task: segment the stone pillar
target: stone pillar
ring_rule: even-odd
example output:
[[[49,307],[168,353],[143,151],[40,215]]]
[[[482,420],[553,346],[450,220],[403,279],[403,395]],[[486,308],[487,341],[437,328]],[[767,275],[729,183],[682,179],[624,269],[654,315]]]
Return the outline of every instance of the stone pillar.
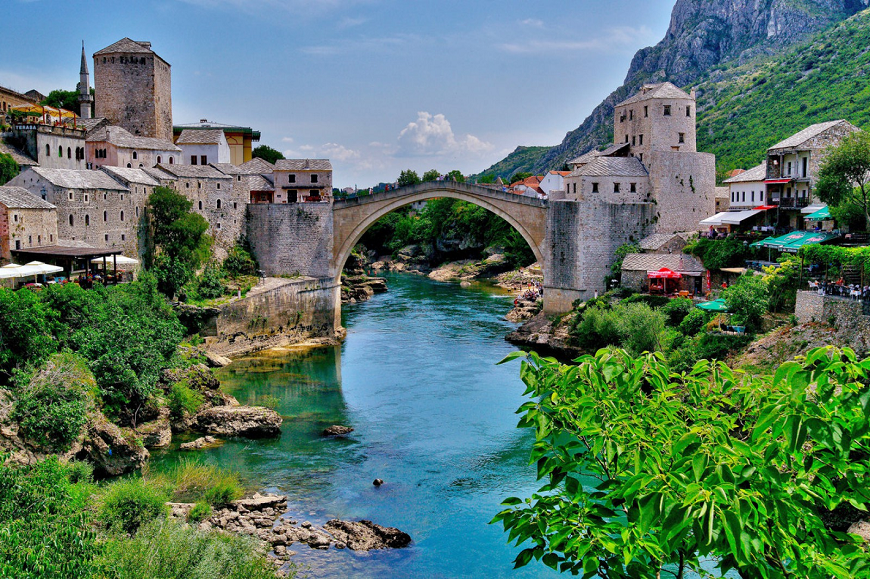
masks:
[[[582,277],[578,261],[579,255],[580,203],[573,201],[551,201],[548,206],[547,221],[547,234],[542,250],[545,256],[544,271],[544,312],[548,314],[563,313],[571,311],[573,301],[582,297],[585,293],[581,287]]]

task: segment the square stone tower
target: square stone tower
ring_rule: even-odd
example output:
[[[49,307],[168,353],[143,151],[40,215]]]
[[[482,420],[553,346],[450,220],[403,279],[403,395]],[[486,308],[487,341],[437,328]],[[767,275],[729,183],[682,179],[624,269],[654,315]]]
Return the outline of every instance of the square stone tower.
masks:
[[[616,105],[614,112],[614,144],[628,144],[630,148],[629,154],[638,158],[643,162],[648,162],[650,152],[655,151],[696,152],[695,95],[687,93],[669,82],[658,84],[646,85],[637,93],[628,99]]]
[[[99,51],[94,54],[94,66],[96,102],[96,117],[105,117],[113,125],[120,126],[135,135],[172,141],[171,71],[168,63],[151,50],[150,42],[123,39]]]

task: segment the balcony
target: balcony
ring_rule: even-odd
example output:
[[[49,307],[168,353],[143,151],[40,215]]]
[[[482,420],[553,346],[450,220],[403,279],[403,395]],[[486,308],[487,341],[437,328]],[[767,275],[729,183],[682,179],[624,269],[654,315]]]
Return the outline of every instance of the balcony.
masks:
[[[784,209],[800,209],[806,207],[810,204],[810,197],[804,197],[798,198],[790,197],[779,199],[770,199],[769,203]]]

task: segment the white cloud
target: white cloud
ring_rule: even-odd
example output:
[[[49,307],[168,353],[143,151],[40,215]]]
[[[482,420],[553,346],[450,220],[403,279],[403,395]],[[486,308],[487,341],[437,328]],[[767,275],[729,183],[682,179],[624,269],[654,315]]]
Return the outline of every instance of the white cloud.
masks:
[[[331,159],[335,159],[339,161],[346,162],[354,161],[360,159],[361,155],[359,151],[351,149],[339,144],[333,143],[326,143],[318,149],[318,155]]]
[[[353,18],[349,17],[344,17],[337,25],[337,29],[343,30],[356,27],[366,23],[369,19],[362,17]]]
[[[390,36],[372,36],[368,35],[351,38],[345,38],[337,39],[329,44],[324,44],[305,46],[299,49],[302,53],[315,56],[331,56],[341,54],[357,54],[365,52],[371,52],[383,54],[388,53],[397,48],[403,48],[410,44],[418,45],[432,41],[415,34],[398,33]]]
[[[587,51],[600,51],[630,49],[634,50],[638,45],[647,45],[653,38],[653,31],[646,26],[636,27],[619,27],[608,29],[603,36],[586,40],[563,40],[529,39],[522,42],[505,43],[497,45],[500,50],[514,54],[562,54]]]
[[[443,114],[432,115],[427,112],[419,112],[416,121],[409,123],[400,133],[398,138],[399,148],[397,152],[398,156],[434,156],[461,153],[467,153],[478,155],[492,150],[493,146],[472,135],[466,135],[460,138],[456,137],[450,123]]]
[[[537,19],[529,18],[520,21],[520,25],[536,28],[544,28],[544,21]]]
[[[282,140],[282,142],[291,143],[295,140],[291,137],[283,137]]]

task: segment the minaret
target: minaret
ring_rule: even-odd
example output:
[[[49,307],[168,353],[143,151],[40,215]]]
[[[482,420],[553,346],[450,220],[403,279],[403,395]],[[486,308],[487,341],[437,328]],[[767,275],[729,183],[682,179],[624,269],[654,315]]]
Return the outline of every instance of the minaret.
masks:
[[[82,48],[80,74],[80,80],[78,87],[79,96],[78,100],[80,107],[80,117],[84,119],[91,119],[91,109],[94,98],[90,93],[89,78],[89,74],[84,46],[84,42],[82,42]]]

